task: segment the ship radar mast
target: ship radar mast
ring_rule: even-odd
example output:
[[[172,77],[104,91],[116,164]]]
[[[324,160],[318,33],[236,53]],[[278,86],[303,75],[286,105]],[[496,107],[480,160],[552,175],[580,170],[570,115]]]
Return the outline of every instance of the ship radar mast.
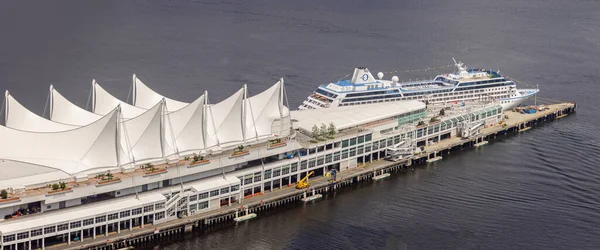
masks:
[[[467,69],[462,62],[458,62],[453,58],[452,58],[454,62],[456,67],[458,68],[459,74],[458,72],[459,77],[464,78],[469,76]]]

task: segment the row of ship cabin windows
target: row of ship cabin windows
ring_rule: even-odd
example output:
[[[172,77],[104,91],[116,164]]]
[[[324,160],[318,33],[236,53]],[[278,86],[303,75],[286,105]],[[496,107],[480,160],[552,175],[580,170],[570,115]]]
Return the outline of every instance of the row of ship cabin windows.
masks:
[[[155,205],[150,205],[130,210],[123,211],[103,216],[98,216],[94,218],[86,219],[81,221],[77,221],[43,228],[31,230],[31,237],[35,237],[44,234],[49,234],[57,232],[66,231],[70,229],[74,229],[100,223],[108,221],[111,221],[128,217],[135,215],[139,215],[143,213],[141,212],[147,213],[156,210],[164,209],[165,203],[159,203]],[[30,232],[17,233],[16,238],[18,240],[25,239],[30,237]],[[15,240],[15,235],[14,234],[3,236],[3,242],[10,242]],[[157,213],[156,220],[164,219],[164,212],[160,212],[163,214]]]
[[[369,101],[357,103],[350,103],[340,104],[340,106],[349,106],[367,104],[381,102],[399,101],[410,100],[420,100],[424,99],[424,96],[416,96],[412,97],[398,98],[393,99],[389,99],[374,101]],[[440,101],[453,100],[457,97],[453,97],[437,98],[435,97],[464,95],[470,93],[476,93],[480,92],[483,93],[483,90],[476,90],[474,91],[470,91],[456,92],[437,95],[433,95],[431,101]],[[476,95],[469,95],[461,98],[471,98],[476,97],[482,95],[480,94]],[[503,90],[502,92],[492,93],[488,93],[485,95],[493,95],[504,94]],[[510,96],[506,95],[497,98],[507,98]]]
[[[420,91],[408,92],[403,93],[404,97],[425,95],[429,95],[454,93],[462,91],[478,90],[493,89],[502,89],[497,87],[512,85],[515,84],[506,82],[505,83],[486,85],[475,86],[465,87],[469,85],[460,85],[454,90],[450,88],[431,90],[424,90]],[[403,97],[399,94],[394,94],[390,95],[390,92],[368,92],[370,93],[351,94],[347,94],[345,99],[341,102],[361,101],[368,100],[384,99],[388,98]],[[368,96],[363,98],[348,98],[351,97],[356,97],[358,96]],[[376,94],[380,94],[376,96]]]
[[[490,92],[490,91],[507,90],[509,87],[491,88],[495,86],[486,86],[484,87],[476,87],[457,88],[454,92],[450,89],[442,90],[437,90],[426,92],[418,92],[404,93],[403,97],[420,96],[424,96],[431,95],[435,97],[438,96],[461,95],[467,93]],[[394,95],[387,95],[375,96],[359,98],[347,98],[341,101],[342,103],[347,102],[366,101],[384,99],[391,99],[395,98],[402,97],[399,93]]]

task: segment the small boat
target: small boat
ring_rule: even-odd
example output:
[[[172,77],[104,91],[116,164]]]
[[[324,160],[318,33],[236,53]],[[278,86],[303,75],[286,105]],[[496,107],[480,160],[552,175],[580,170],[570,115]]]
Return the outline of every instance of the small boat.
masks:
[[[473,145],[476,147],[478,147],[483,146],[488,144],[488,141],[482,141]]]
[[[303,202],[308,202],[316,200],[322,198],[322,194],[314,194],[316,195],[309,196],[305,198],[302,199]]]
[[[427,160],[426,162],[429,163],[435,162],[443,159],[442,158],[441,156],[440,156],[438,156]]]
[[[247,214],[243,216],[238,216],[240,217],[234,218],[235,223],[236,222],[239,222],[249,220],[257,217],[257,214],[253,213],[249,213],[251,214]]]
[[[524,127],[526,128],[519,129],[518,133],[519,132],[523,132],[528,130],[532,128],[530,127]]]
[[[384,174],[377,175],[373,177],[373,181],[374,179],[375,181],[383,179],[388,177],[391,176],[389,173],[382,173]]]

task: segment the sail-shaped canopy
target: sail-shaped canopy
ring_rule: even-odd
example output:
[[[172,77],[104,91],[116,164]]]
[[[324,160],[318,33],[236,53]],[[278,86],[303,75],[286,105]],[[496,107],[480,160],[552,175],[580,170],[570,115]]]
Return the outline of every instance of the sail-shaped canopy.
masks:
[[[60,123],[80,126],[84,126],[99,120],[103,116],[88,111],[74,104],[67,99],[62,95],[51,85],[49,95],[49,116],[50,120]],[[115,106],[113,109],[117,107]]]
[[[195,151],[198,152],[206,148],[205,139],[205,131],[206,127],[205,122],[206,94],[204,94],[188,105],[176,111],[168,113],[168,122],[166,122],[167,129],[165,133],[172,133],[175,140],[173,141],[168,141],[172,148],[177,150],[177,152],[182,153]]]
[[[166,106],[168,111],[175,111],[180,109],[186,107],[189,103],[179,101],[168,98],[161,95],[151,89],[145,84],[134,74],[132,83],[133,92],[132,90],[133,100],[133,105],[144,109],[148,109],[164,98],[166,102]]]
[[[238,143],[244,141],[243,115],[244,87],[228,98],[216,104],[209,106],[208,110],[206,136],[207,148],[217,146],[221,147],[231,143]]]
[[[282,119],[284,115],[289,112],[284,110],[283,99],[283,79],[282,79],[268,89],[258,94],[246,99],[245,106],[245,112],[246,140],[257,139],[272,136],[275,132],[279,133],[279,131],[272,131],[272,126],[274,121]]]
[[[93,112],[101,115],[105,115],[111,111],[111,110],[120,105],[121,106],[122,114],[123,118],[128,119],[138,116],[145,112],[147,109],[136,107],[125,102],[123,102],[112,95],[103,88],[94,80],[92,82],[92,110]],[[161,101],[159,100],[150,107],[157,105],[155,104]]]
[[[118,141],[118,123],[119,109],[117,108],[98,121],[83,127],[61,132],[30,132],[12,129],[0,125],[0,159],[13,161],[42,166],[59,170],[68,174],[74,174],[97,168],[109,168],[119,166],[119,159],[121,152]]]
[[[20,103],[7,91],[5,93],[5,125],[7,127],[19,130],[39,132],[49,132],[69,130],[79,127],[77,126],[59,123],[46,119],[29,110]]]
[[[161,100],[159,103],[144,113],[138,116],[124,121],[121,136],[121,144],[123,148],[130,149],[130,152],[127,152],[130,162],[138,161],[144,161],[160,159],[164,158],[164,143],[166,140],[171,141],[171,138],[165,138],[166,135],[163,130],[162,118],[165,102]]]

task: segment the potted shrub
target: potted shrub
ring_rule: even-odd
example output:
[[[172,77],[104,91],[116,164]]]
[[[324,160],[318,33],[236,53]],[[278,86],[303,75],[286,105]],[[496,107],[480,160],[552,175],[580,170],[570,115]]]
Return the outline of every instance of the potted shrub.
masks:
[[[61,190],[65,190],[66,188],[66,183],[64,182],[59,182],[59,186]]]
[[[247,151],[243,145],[239,145],[238,147],[234,149],[232,155],[230,155],[234,157],[248,154],[248,149]]]
[[[59,189],[59,184],[54,183],[51,187],[53,191],[55,191]]]
[[[3,190],[0,191],[0,198],[5,199],[7,199],[8,195],[7,191],[3,189]]]

